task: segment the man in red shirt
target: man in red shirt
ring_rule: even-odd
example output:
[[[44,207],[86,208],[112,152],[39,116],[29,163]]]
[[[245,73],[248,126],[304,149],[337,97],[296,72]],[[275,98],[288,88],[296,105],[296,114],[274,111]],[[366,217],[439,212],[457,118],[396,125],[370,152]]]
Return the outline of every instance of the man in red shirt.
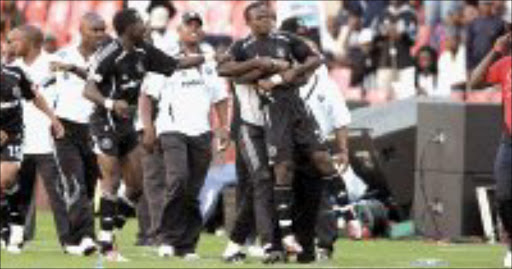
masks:
[[[498,213],[503,223],[509,238],[509,248],[504,260],[504,266],[510,268],[512,259],[511,255],[512,229],[512,197],[511,193],[512,185],[512,180],[511,176],[512,172],[512,146],[511,142],[512,132],[512,102],[511,98],[512,82],[512,67],[511,44],[512,32],[509,32],[497,40],[494,48],[486,57],[475,70],[471,76],[470,85],[472,88],[486,82],[492,84],[498,84],[502,87],[503,103],[504,133],[502,142],[498,151],[495,166],[496,190],[496,197],[498,204]]]

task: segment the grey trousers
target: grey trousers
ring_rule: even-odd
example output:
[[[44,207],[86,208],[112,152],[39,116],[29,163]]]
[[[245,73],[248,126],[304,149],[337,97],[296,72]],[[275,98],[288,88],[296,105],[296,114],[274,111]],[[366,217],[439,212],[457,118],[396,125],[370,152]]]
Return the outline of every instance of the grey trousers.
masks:
[[[159,136],[164,156],[166,177],[165,197],[164,204],[163,213],[158,230],[161,238],[161,243],[170,245],[175,248],[177,255],[182,255],[194,252],[199,238],[202,227],[202,218],[200,209],[199,194],[204,182],[212,157],[211,146],[212,134],[208,133],[195,137],[188,136],[178,133],[170,133]]]
[[[138,211],[137,213],[139,226],[139,231],[138,240],[147,240],[146,243],[151,244],[156,244],[158,240],[158,227],[162,216],[165,193],[165,167],[163,157],[163,153],[159,147],[152,153],[143,152],[142,159],[143,174],[144,180],[143,185],[144,187],[143,194],[139,202]]]

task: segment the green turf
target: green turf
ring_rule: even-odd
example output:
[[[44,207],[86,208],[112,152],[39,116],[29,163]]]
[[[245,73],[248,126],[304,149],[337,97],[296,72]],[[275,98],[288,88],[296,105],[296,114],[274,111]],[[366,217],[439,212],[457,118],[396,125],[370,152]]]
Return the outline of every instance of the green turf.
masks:
[[[39,212],[37,222],[37,238],[27,246],[23,254],[16,256],[1,251],[1,268],[204,268],[220,268],[235,267],[246,268],[277,267],[336,268],[340,267],[373,268],[408,268],[415,267],[414,261],[424,259],[437,259],[445,262],[445,267],[462,268],[500,268],[504,251],[503,247],[499,245],[470,244],[440,245],[418,241],[392,241],[384,240],[359,242],[346,240],[340,240],[337,245],[334,259],[329,262],[324,262],[307,265],[292,263],[269,266],[264,266],[256,259],[250,259],[244,264],[229,265],[221,261],[220,256],[226,244],[226,238],[205,234],[201,237],[199,249],[201,260],[192,262],[187,262],[178,258],[166,259],[159,258],[154,249],[134,247],[136,226],[135,222],[131,221],[120,236],[120,247],[124,256],[130,259],[128,263],[118,264],[102,263],[98,256],[88,257],[72,257],[63,254],[57,242],[52,216],[47,213]]]

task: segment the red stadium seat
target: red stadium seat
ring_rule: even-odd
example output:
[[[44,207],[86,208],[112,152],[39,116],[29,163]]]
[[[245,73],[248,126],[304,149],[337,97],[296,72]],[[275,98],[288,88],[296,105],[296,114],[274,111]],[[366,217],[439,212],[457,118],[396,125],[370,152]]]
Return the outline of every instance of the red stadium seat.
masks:
[[[81,17],[88,12],[94,11],[96,3],[96,1],[70,1],[71,5],[71,14],[69,18],[68,25],[68,31],[71,33],[76,33],[78,30]]]
[[[64,1],[53,1],[50,6],[48,10],[48,19],[46,24],[45,32],[49,32],[54,34],[60,47],[65,44],[70,40],[69,32],[70,30],[68,23],[71,9],[71,4],[74,2]]]
[[[50,2],[51,1],[28,1],[25,10],[25,17],[28,23],[41,28],[41,29],[45,29],[46,19],[47,21],[47,13]]]
[[[501,93],[497,91],[476,91],[468,94],[467,97],[466,102],[471,103],[488,103],[501,102]]]
[[[97,3],[95,7],[96,12],[105,19],[106,23],[107,23],[108,31],[112,30],[112,20],[116,12],[122,9],[123,1],[97,1]]]

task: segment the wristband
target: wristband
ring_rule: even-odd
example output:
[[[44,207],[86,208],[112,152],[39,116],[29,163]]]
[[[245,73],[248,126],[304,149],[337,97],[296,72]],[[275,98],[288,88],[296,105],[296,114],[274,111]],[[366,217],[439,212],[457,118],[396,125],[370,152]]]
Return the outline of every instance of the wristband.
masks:
[[[210,62],[215,60],[215,54],[213,53],[207,53],[203,55],[205,63],[206,62]]]
[[[273,84],[278,85],[282,84],[284,81],[281,75],[280,74],[276,74],[271,77],[270,76],[270,80]]]
[[[109,110],[113,110],[114,108],[114,100],[113,100],[109,98],[107,99],[105,99],[104,103],[104,107]]]

